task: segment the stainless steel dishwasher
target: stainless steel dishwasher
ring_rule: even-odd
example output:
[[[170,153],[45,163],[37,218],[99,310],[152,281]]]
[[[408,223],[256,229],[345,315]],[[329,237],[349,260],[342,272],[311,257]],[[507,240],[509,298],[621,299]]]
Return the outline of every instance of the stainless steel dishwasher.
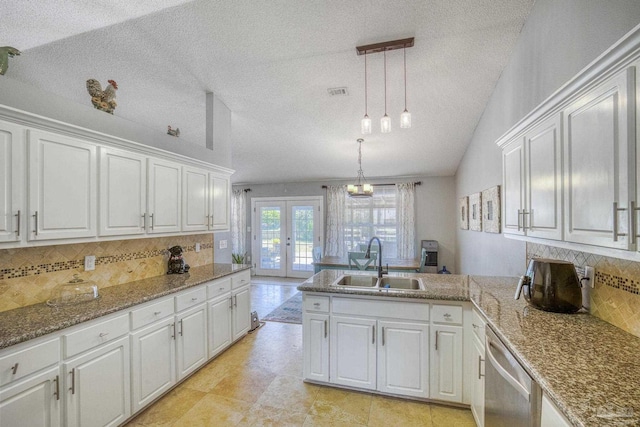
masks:
[[[490,427],[540,427],[541,390],[538,384],[533,380],[499,339],[494,332],[487,328],[486,333],[485,395],[485,426]]]

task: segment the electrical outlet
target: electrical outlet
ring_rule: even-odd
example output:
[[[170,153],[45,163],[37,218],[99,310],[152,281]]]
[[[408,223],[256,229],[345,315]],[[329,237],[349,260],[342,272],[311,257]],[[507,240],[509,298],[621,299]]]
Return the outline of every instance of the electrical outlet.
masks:
[[[200,243],[196,243],[195,246],[195,252],[200,252]]]
[[[595,272],[593,267],[589,266],[585,266],[585,275],[584,277],[589,279],[588,282],[588,286],[592,287],[590,288],[595,288]]]
[[[92,255],[90,256],[85,256],[84,263],[84,270],[87,271],[91,271],[95,270],[95,265],[96,257]]]
[[[249,255],[247,255],[247,263],[250,263],[251,259],[251,256]]]
[[[220,240],[219,244],[219,248],[222,249],[226,249],[227,247],[227,240]]]

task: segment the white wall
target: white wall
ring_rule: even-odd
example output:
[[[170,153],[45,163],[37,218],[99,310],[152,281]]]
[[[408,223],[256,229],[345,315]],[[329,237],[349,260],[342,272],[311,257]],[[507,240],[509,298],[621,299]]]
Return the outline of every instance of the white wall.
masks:
[[[446,265],[449,271],[456,272],[456,251],[455,230],[456,218],[455,183],[453,177],[404,177],[397,182],[421,181],[422,185],[416,186],[416,249],[420,244],[420,240],[437,240],[439,244],[439,267]],[[250,210],[251,198],[262,197],[326,196],[326,190],[322,189],[322,185],[332,185],[347,184],[347,181],[324,181],[319,182],[265,184],[251,184],[234,186],[234,188],[248,188],[252,189],[247,194],[247,224],[251,224],[251,214]],[[367,179],[371,183],[387,183],[394,182],[393,177],[381,180]],[[247,248],[251,248],[251,236],[247,236]],[[216,257],[219,249],[215,249]],[[324,204],[326,210],[326,198]]]
[[[640,22],[640,0],[537,0],[525,24],[510,60],[500,78],[477,126],[469,146],[456,172],[456,199],[502,183],[501,151],[495,144],[496,140],[523,117],[610,46]],[[526,260],[525,243],[508,239],[501,235],[460,230],[456,227],[457,264],[461,273],[488,275],[518,275],[524,272]]]

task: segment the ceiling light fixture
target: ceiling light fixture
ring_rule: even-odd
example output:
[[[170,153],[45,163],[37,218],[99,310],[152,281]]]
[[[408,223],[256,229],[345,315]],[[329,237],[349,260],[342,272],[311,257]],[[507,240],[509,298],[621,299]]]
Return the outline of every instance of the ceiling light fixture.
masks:
[[[407,109],[407,99],[406,68],[406,49],[403,48],[404,64],[404,90],[405,104],[405,108],[400,118],[400,128],[406,129],[411,127],[411,113]]]
[[[384,96],[385,100],[384,115],[381,119],[381,133],[387,133],[391,132],[391,120],[387,113],[387,89],[386,85],[387,81],[386,70],[386,52],[391,50],[404,49],[404,78],[405,100],[405,108],[401,116],[401,128],[411,128],[411,116],[406,107],[407,92],[406,89],[406,48],[414,46],[414,37],[409,38],[384,42],[360,46],[355,47],[358,55],[365,55],[365,115],[361,122],[361,134],[371,134],[371,121],[368,115],[367,66],[367,62],[366,55],[373,53],[378,53],[382,52],[384,56]]]
[[[361,133],[366,135],[367,134],[371,134],[371,120],[368,115],[368,105],[367,100],[368,102],[367,89],[367,58],[365,54],[365,114],[361,122]]]
[[[355,198],[367,198],[372,197],[373,193],[373,186],[367,183],[362,169],[361,160],[361,150],[362,142],[365,142],[361,137],[357,141],[359,145],[358,148],[358,159],[359,169],[357,173],[356,184],[348,184],[347,190],[350,197]]]

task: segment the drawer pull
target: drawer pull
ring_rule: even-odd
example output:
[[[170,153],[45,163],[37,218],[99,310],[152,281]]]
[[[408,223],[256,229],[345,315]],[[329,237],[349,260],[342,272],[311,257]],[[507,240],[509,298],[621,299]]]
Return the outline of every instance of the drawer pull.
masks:
[[[452,314],[446,313],[442,316],[447,320],[450,320],[452,316],[450,315]]]
[[[315,308],[316,307],[320,307],[320,303],[318,302],[317,302],[313,304]]]
[[[157,316],[161,314],[163,312],[161,311],[155,311],[154,314],[154,316]]]
[[[219,290],[222,291],[226,289],[224,287],[220,287]]]
[[[107,336],[108,335],[110,334],[107,332],[105,333],[100,333],[99,336],[101,338],[103,338]]]
[[[68,389],[71,391],[72,395],[75,394],[75,368],[74,368],[70,371],[71,379],[71,387]]]
[[[198,300],[198,297],[193,297],[192,296],[191,301],[194,302]]]
[[[19,364],[17,361],[14,366],[10,368],[12,372],[12,375],[16,375],[18,368]]]
[[[59,380],[59,376],[57,374],[54,380],[55,384],[55,387],[54,396],[56,396],[56,400],[60,400]]]
[[[472,325],[474,329],[479,329],[479,326],[474,323]]]

